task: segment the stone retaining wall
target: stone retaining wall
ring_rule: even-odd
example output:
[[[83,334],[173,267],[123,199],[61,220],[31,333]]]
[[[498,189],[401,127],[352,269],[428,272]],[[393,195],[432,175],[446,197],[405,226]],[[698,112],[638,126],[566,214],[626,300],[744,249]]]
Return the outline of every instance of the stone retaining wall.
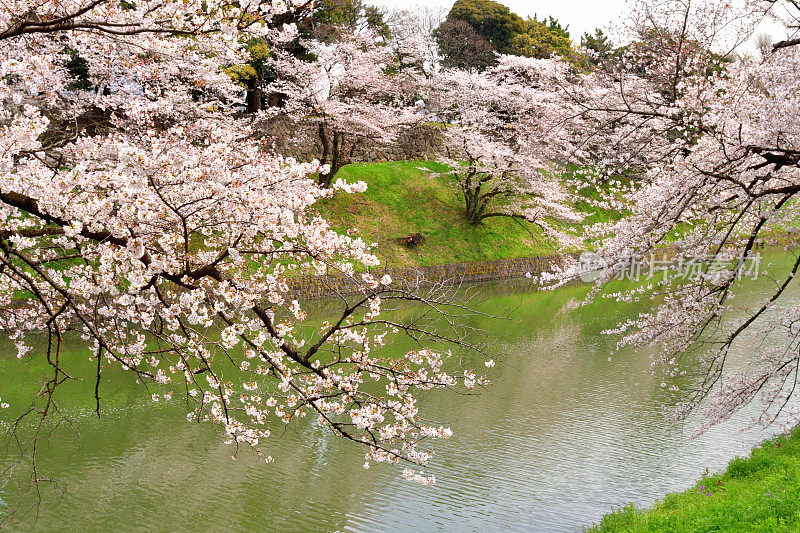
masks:
[[[394,284],[404,287],[422,288],[441,284],[451,286],[467,283],[524,278],[530,276],[536,276],[547,271],[553,266],[563,264],[564,256],[548,256],[479,262],[403,268],[382,268],[370,270],[371,274],[377,278],[387,274],[391,276]],[[289,281],[290,290],[288,295],[289,299],[306,300],[321,299],[339,294],[346,295],[356,294],[359,285],[349,278],[339,275],[316,276],[308,276]]]
[[[441,130],[437,126],[426,124],[417,124],[402,130],[393,141],[387,143],[375,139],[363,138],[353,146],[353,139],[345,139],[341,152],[347,154],[353,148],[352,156],[348,158],[348,162],[363,162],[370,163],[413,160],[433,160],[441,149],[443,141]],[[255,127],[258,137],[269,141],[275,153],[288,157],[292,157],[302,162],[309,162],[315,159],[321,159],[323,148],[318,132],[318,126],[310,121],[294,120],[287,117],[276,117],[262,122]]]

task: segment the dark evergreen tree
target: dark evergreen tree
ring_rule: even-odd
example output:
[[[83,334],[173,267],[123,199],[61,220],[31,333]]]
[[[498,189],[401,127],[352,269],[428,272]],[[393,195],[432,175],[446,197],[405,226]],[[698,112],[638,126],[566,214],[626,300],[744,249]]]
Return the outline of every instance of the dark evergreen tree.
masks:
[[[434,33],[445,67],[467,70],[484,70],[497,64],[497,54],[489,43],[467,22],[454,18],[448,17],[445,21]]]

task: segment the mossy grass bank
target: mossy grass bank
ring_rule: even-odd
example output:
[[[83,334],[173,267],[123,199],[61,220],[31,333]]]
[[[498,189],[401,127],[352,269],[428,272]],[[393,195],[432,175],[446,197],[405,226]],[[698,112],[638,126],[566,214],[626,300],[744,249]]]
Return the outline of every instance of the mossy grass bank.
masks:
[[[632,504],[605,515],[600,522],[587,530],[595,533],[628,532],[670,532],[674,533],[723,531],[728,532],[800,532],[800,427],[792,433],[769,440],[752,451],[749,457],[732,459],[724,473],[705,476],[691,488],[683,492],[670,494],[649,509],[636,509]]]

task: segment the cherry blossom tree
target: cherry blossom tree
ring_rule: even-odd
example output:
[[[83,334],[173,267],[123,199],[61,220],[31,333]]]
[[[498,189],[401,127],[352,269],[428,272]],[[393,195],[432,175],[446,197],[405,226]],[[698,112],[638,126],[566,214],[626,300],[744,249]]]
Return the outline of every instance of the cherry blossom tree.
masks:
[[[329,188],[334,184],[336,175],[343,165],[351,163],[354,150],[368,139],[374,142],[390,142],[401,128],[419,119],[412,104],[415,87],[408,72],[396,72],[391,49],[384,45],[375,33],[367,30],[356,33],[342,31],[339,40],[331,44],[308,42],[304,46],[313,52],[314,61],[306,61],[279,50],[271,64],[277,78],[267,91],[282,95],[282,105],[266,111],[268,117],[279,115],[297,117],[316,126],[322,149],[319,159],[323,165],[318,182],[322,187]]]
[[[319,199],[331,195],[308,178],[322,167],[269,155],[266,142],[253,141],[249,124],[232,114],[242,92],[225,71],[249,60],[242,43],[253,37],[277,41],[294,38],[294,29],[273,23],[293,7],[282,1],[231,4],[209,0],[130,3],[124,0],[44,1],[34,4],[13,1],[0,8],[0,234],[0,325],[16,346],[19,359],[44,358],[48,370],[37,396],[27,405],[2,403],[1,415],[12,416],[12,431],[24,436],[31,425],[35,435],[6,450],[3,474],[19,476],[19,463],[33,465],[22,486],[34,491],[45,477],[35,461],[38,443],[51,420],[59,417],[58,390],[64,382],[85,379],[100,416],[107,368],[114,366],[133,372],[154,401],[168,401],[177,393],[188,403],[188,420],[214,423],[234,447],[249,446],[271,463],[270,426],[309,416],[338,436],[363,446],[367,460],[422,466],[430,459],[419,442],[451,434],[447,428],[425,422],[417,407],[416,391],[463,384],[472,389],[484,379],[446,364],[447,355],[423,348],[402,355],[381,350],[395,333],[440,342],[449,337],[418,324],[404,324],[379,315],[382,304],[405,298],[425,304],[422,297],[395,287],[388,275],[376,280],[364,269],[378,264],[363,239],[335,232],[311,207]],[[339,315],[310,328],[302,305],[288,297],[288,278],[299,275],[316,276],[335,272],[349,277],[361,287],[356,297],[341,297]],[[64,352],[65,343],[82,342],[96,364],[91,376],[76,374]],[[77,56],[85,62],[86,83],[77,86],[67,63]],[[337,91],[366,90],[374,76],[342,80]],[[409,469],[403,475],[423,484],[434,478]],[[364,188],[364,183],[335,185],[353,192]],[[430,311],[448,309],[441,300]]]
[[[420,5],[407,9],[391,11],[387,13],[385,18],[390,30],[387,43],[394,55],[394,62],[400,70],[412,69],[418,75],[430,78],[439,69],[442,60],[439,48],[434,33],[439,28],[446,16],[446,10],[425,7]]]
[[[665,373],[664,388],[676,377],[699,369],[685,367],[681,353],[695,349],[700,355],[700,372],[688,401],[676,406],[674,416],[684,418],[701,406],[705,421],[702,428],[726,419],[753,400],[763,400],[760,423],[779,421],[791,427],[799,422],[795,392],[800,364],[797,347],[797,306],[790,295],[800,260],[794,260],[786,273],[768,269],[775,283],[765,301],[744,308],[734,297],[749,290],[738,281],[752,264],[757,248],[776,234],[796,226],[800,172],[797,79],[800,53],[791,38],[777,42],[772,53],[762,61],[733,56],[730,63],[719,64],[714,61],[750,38],[756,23],[765,16],[782,15],[788,34],[792,36],[800,10],[795,2],[749,2],[744,6],[721,2],[641,2],[630,20],[638,35],[654,37],[658,46],[629,47],[619,67],[594,74],[598,80],[591,91],[572,91],[569,95],[583,107],[583,113],[597,123],[596,132],[586,138],[605,138],[610,149],[604,161],[609,169],[625,167],[639,172],[639,184],[626,197],[632,212],[620,221],[595,227],[591,230],[606,265],[605,280],[621,274],[636,259],[667,250],[676,260],[697,261],[704,265],[701,271],[687,279],[676,272],[630,291],[615,292],[611,296],[623,302],[651,296],[663,302],[614,331],[623,335],[622,344],[662,346],[654,364]],[[732,367],[729,349],[750,334],[762,339],[744,369]],[[566,274],[565,279],[580,271],[579,267]]]
[[[577,223],[583,217],[572,208],[573,199],[559,180],[563,169],[553,155],[573,150],[568,129],[561,127],[561,121],[553,121],[555,109],[568,117],[561,88],[571,78],[580,83],[570,71],[572,67],[564,61],[552,59],[544,60],[501,55],[499,65],[483,72],[456,70],[446,70],[434,77],[429,85],[431,111],[446,122],[446,152],[440,159],[453,169],[447,174],[454,179],[463,195],[465,216],[470,223],[477,224],[494,217],[510,217],[536,223],[550,235],[566,245],[576,241],[560,229],[554,221]]]

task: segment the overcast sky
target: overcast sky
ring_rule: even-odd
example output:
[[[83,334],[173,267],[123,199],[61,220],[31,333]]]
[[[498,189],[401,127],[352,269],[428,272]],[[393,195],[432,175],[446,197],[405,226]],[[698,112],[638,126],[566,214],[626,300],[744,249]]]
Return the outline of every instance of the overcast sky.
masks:
[[[499,0],[502,4],[506,5],[514,12],[523,17],[538,15],[540,19],[552,16],[560,21],[562,25],[568,25],[571,37],[578,42],[582,34],[588,31],[592,32],[596,27],[605,28],[609,23],[618,19],[624,10],[626,0]],[[455,0],[366,0],[370,3],[384,7],[400,9],[416,5],[425,5],[431,7],[444,7],[449,9]]]

